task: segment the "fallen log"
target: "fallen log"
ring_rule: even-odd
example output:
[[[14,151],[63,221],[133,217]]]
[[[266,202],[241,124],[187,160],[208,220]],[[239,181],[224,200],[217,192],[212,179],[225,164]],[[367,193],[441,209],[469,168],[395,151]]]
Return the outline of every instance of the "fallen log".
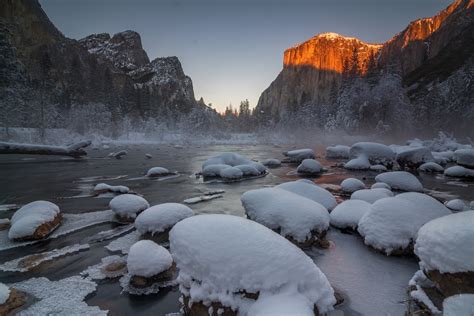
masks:
[[[0,142],[0,154],[17,154],[40,155],[54,155],[69,156],[77,158],[83,156],[87,155],[86,151],[83,149],[91,144],[91,141],[83,141],[67,146],[54,146],[44,145],[28,144],[16,143]]]

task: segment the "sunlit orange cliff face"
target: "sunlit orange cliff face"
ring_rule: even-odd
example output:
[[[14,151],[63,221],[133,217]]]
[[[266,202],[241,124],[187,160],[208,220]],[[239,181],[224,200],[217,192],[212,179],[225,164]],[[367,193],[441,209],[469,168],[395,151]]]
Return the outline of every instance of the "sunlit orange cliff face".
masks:
[[[322,33],[285,51],[283,59],[283,69],[279,75],[261,95],[257,107],[260,112],[274,115],[278,115],[291,110],[307,102],[315,104],[329,104],[332,91],[338,89],[343,78],[347,76],[364,77],[371,71],[377,72],[386,71],[396,72],[401,78],[409,75],[419,68],[429,60],[436,57],[455,37],[471,27],[474,16],[474,0],[457,0],[434,17],[421,19],[411,22],[405,29],[383,44],[372,44],[366,43],[356,38],[347,37],[333,33]]]

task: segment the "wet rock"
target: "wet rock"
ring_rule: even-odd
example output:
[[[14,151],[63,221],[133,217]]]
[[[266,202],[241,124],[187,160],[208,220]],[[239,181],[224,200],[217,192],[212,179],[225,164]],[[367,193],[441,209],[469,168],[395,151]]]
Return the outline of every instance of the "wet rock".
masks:
[[[0,305],[0,315],[7,315],[17,308],[18,308],[24,305],[26,301],[26,296],[21,292],[11,287],[9,296],[5,303],[1,304]]]
[[[430,271],[423,271],[426,275],[435,285],[445,297],[448,297],[456,294],[467,293],[474,293],[474,271],[453,273],[442,273],[437,270],[432,270]]]

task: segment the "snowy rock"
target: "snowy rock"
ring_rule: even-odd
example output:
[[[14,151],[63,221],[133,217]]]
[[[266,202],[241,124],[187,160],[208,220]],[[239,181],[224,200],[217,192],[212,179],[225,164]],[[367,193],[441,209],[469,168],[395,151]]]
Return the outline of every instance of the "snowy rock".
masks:
[[[371,165],[369,168],[370,170],[378,172],[383,172],[387,171],[387,168],[383,165],[377,164],[375,165]]]
[[[434,162],[435,162],[441,165],[444,165],[450,162],[454,161],[454,152],[452,151],[446,151],[442,152],[432,152],[432,154],[434,158]]]
[[[290,162],[299,163],[306,159],[315,159],[315,155],[313,150],[311,149],[300,149],[296,150],[293,150],[286,152],[283,153],[288,159]]]
[[[347,178],[341,182],[341,187],[342,191],[348,193],[352,193],[358,190],[365,189],[365,185],[361,180],[354,178]]]
[[[426,147],[420,147],[416,148],[409,148],[397,153],[396,158],[398,163],[402,169],[407,168],[412,169],[416,169],[421,165],[428,162],[433,162],[434,158],[432,154],[430,149]]]
[[[469,168],[474,168],[474,148],[469,148],[471,149],[459,149],[454,152],[454,159],[458,165],[460,165]]]
[[[320,204],[314,201],[297,194],[277,188],[266,188],[248,191],[243,194],[241,198],[242,203],[249,218],[275,231],[279,231],[282,236],[302,244],[306,243],[311,244],[319,238],[317,237],[323,237],[329,226],[329,214],[326,208]]]
[[[131,282],[134,286],[141,285],[141,283],[146,284],[145,279],[157,279],[165,272],[172,267],[173,261],[170,253],[163,247],[150,240],[140,240],[131,246],[127,259],[127,268],[132,277]],[[134,277],[142,277],[135,280]]]
[[[378,200],[389,197],[393,197],[394,193],[389,190],[385,188],[373,188],[371,189],[364,189],[356,191],[352,194],[350,199],[353,200],[361,200],[367,202],[371,204]]]
[[[427,172],[443,172],[444,170],[444,168],[437,163],[435,162],[426,162],[419,166],[418,170],[420,171]]]
[[[185,309],[192,309],[200,302],[220,302],[223,309],[246,315],[249,309],[255,302],[256,294],[262,298],[285,293],[289,290],[303,297],[322,314],[331,310],[335,302],[334,292],[325,276],[305,253],[285,239],[258,223],[237,216],[213,214],[190,217],[178,223],[170,232],[170,249],[179,270],[178,281],[186,302],[193,304],[185,304]]]
[[[310,316],[314,316],[313,305],[306,297],[300,294],[293,294],[295,293],[287,294],[272,295],[264,297],[259,297],[255,303],[250,308],[246,316],[250,316],[281,315],[279,316],[287,315]]]
[[[350,156],[350,148],[349,146],[341,145],[338,145],[334,146],[330,146],[326,148],[326,158],[333,159],[348,159]]]
[[[351,160],[344,164],[344,168],[351,170],[366,170],[370,168],[370,163],[368,159],[365,155],[360,155],[359,157],[351,159]]]
[[[447,207],[451,210],[459,212],[461,211],[465,211],[469,209],[469,207],[465,204],[463,200],[459,199],[455,199],[445,202],[445,206]]]
[[[136,218],[137,214],[148,208],[149,208],[149,203],[143,198],[139,196],[130,194],[123,194],[115,197],[110,201],[109,206],[119,219],[119,220],[127,222],[128,221],[132,221]]]
[[[147,153],[148,154],[145,154],[146,159],[151,159],[154,157],[152,155]]]
[[[244,177],[245,176],[257,176],[261,174],[254,166],[250,165],[239,165],[234,167],[242,171]]]
[[[382,182],[388,184],[392,189],[404,191],[412,191],[419,192],[423,190],[423,187],[419,180],[412,174],[408,172],[404,171],[395,171],[393,172],[387,172],[379,174],[375,178],[376,182]]]
[[[158,233],[166,233],[178,222],[186,218],[194,215],[193,211],[185,205],[177,203],[164,203],[148,208],[137,216],[134,224],[137,230],[142,236],[148,234],[154,235]]]
[[[147,177],[156,177],[165,176],[169,175],[174,174],[167,169],[162,167],[154,167],[150,169],[149,169],[146,174]]]
[[[311,159],[304,159],[301,163],[297,168],[297,173],[304,174],[317,174],[323,171],[323,167],[322,166],[317,160]]]
[[[442,273],[453,273],[474,271],[474,242],[474,211],[465,211],[438,218],[431,221],[424,225],[419,231],[415,246],[415,252],[420,259],[420,266],[426,271],[433,270],[437,270]]]
[[[225,179],[232,180],[239,179],[245,176],[255,176],[263,174],[266,172],[266,168],[260,163],[252,161],[239,154],[227,152],[212,157],[204,162],[202,166],[202,173],[204,177],[221,177]]]
[[[122,194],[129,193],[129,188],[125,186],[113,186],[103,183],[99,183],[93,188],[94,193],[99,194],[106,193],[108,192]]]
[[[236,167],[228,167],[226,168],[221,170],[219,176],[225,179],[233,180],[234,179],[238,179],[242,178],[244,174],[242,170]]]
[[[474,176],[474,169],[469,169],[462,166],[453,166],[446,169],[445,168],[444,175],[452,177],[469,178],[473,178]]]
[[[371,189],[382,188],[389,190],[391,190],[391,188],[388,184],[381,182],[378,182],[374,183],[371,187]]]
[[[34,240],[41,239],[45,237],[58,227],[62,219],[62,215],[58,206],[48,201],[35,201],[25,205],[15,212],[11,219],[11,226],[8,233],[9,238],[16,241],[25,240]]]
[[[470,316],[474,315],[474,294],[457,294],[446,298],[443,302],[443,316]]]
[[[365,213],[369,211],[371,204],[362,200],[346,200],[334,208],[330,214],[330,223],[334,226],[343,229],[350,229],[354,230],[357,228],[359,221]]]
[[[281,166],[281,161],[277,159],[267,159],[260,162],[265,166],[271,168],[276,168],[280,166]]]
[[[365,244],[368,245],[389,255],[411,254],[413,251],[413,245],[418,233],[419,228],[431,220],[451,213],[443,204],[431,197],[422,193],[412,192],[406,192],[393,197],[381,199],[375,202],[367,213],[363,216],[359,222],[358,231],[364,239]]]
[[[320,204],[330,211],[338,204],[334,196],[330,192],[323,188],[306,179],[301,180],[288,182],[280,184],[276,188],[282,189],[299,195],[314,201]]]
[[[350,157],[354,158],[359,157],[363,155],[369,160],[371,164],[381,164],[388,167],[392,166],[395,160],[395,154],[390,147],[382,144],[369,142],[360,142],[351,146],[350,153]]]

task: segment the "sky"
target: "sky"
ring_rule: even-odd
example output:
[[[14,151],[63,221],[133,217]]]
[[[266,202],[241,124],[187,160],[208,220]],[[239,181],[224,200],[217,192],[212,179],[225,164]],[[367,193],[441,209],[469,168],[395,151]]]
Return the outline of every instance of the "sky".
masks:
[[[405,28],[410,21],[434,15],[452,2],[445,0],[254,0],[81,0],[40,0],[42,7],[57,28],[70,38],[79,39],[94,33],[108,33],[113,34],[126,30],[133,30],[140,33],[143,46],[151,60],[157,57],[176,56],[180,59],[185,73],[192,78],[196,100],[201,97],[220,111],[230,104],[238,106],[241,100],[249,99],[251,107],[255,106],[262,91],[268,87],[281,70],[284,50],[323,32],[334,32],[372,43],[384,42]]]

